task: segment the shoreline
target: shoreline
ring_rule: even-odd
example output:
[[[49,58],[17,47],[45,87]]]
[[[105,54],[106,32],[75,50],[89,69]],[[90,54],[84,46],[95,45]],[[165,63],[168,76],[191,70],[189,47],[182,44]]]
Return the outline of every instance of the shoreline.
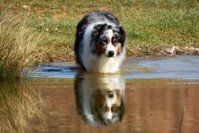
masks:
[[[132,57],[144,57],[142,58],[150,56],[155,57],[174,56],[177,55],[199,55],[199,48],[195,47],[187,47],[189,46],[183,47],[174,46],[170,48],[163,49],[159,52],[155,53],[150,53],[146,54],[146,53],[133,54],[131,52],[127,52],[126,56],[127,58]],[[60,52],[62,52],[61,54],[59,53],[52,52],[52,54],[50,53],[45,53],[43,60],[41,63],[45,63],[62,62],[75,61],[75,58],[72,50],[70,54],[63,54],[63,51]]]

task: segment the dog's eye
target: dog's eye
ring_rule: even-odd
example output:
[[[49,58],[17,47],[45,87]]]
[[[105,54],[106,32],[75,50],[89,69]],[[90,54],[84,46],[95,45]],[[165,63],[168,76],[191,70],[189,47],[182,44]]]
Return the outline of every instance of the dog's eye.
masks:
[[[114,104],[111,108],[111,110],[112,112],[116,112],[117,106],[115,105]]]
[[[115,37],[113,37],[112,40],[113,43],[117,43],[118,41],[119,40]]]
[[[109,42],[109,40],[107,39],[105,39],[101,42],[104,44],[108,44]]]

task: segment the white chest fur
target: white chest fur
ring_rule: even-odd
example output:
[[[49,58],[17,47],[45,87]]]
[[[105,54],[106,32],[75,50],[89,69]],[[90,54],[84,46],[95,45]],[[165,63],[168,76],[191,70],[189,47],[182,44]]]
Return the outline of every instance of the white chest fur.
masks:
[[[125,57],[125,47],[122,53],[118,56],[112,57],[107,57],[104,55],[99,56],[95,55],[92,54],[90,46],[91,36],[91,32],[95,24],[103,23],[104,22],[100,22],[93,24],[89,25],[85,31],[82,42],[83,48],[81,55],[81,59],[83,64],[87,71],[90,71],[104,73],[117,73],[115,72],[119,71],[120,66],[123,61]]]

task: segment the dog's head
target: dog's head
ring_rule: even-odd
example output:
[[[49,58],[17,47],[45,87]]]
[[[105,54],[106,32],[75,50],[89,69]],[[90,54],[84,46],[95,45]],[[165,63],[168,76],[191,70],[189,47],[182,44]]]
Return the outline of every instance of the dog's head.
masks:
[[[124,105],[121,93],[119,90],[115,91],[99,91],[98,89],[98,91],[93,98],[93,112],[95,115],[96,119],[97,119],[106,125],[107,124],[111,124],[122,120],[122,118],[124,111]]]
[[[105,23],[106,24],[99,24],[94,26],[92,34],[92,40],[91,38],[92,44],[92,52],[95,54],[100,55],[104,55],[107,57],[114,57],[121,54],[123,52],[124,46],[125,41],[126,37],[124,29],[120,26],[117,26],[109,25]]]

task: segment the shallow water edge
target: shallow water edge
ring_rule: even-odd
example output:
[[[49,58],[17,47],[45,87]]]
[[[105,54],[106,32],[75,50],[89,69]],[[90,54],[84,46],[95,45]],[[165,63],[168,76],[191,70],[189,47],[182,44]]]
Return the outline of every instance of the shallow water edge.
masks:
[[[64,63],[42,65],[37,69],[29,73],[31,77],[27,80],[19,82],[1,82],[0,87],[0,132],[89,132],[129,132],[142,133],[147,132],[151,133],[168,132],[197,132],[199,123],[199,108],[198,104],[199,98],[199,56],[179,56],[181,57],[169,58],[170,57],[147,59],[127,59],[122,68],[124,72],[117,74],[97,74],[84,72],[80,72],[69,68],[75,64],[71,63],[62,64]]]

